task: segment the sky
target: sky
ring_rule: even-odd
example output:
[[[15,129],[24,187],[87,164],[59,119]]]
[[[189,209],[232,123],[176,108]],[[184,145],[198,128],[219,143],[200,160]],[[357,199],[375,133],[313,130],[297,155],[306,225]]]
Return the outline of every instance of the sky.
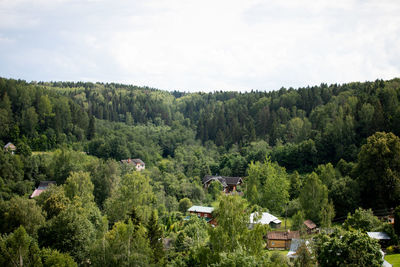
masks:
[[[291,87],[296,88],[315,85],[394,78],[400,76],[400,2],[396,0],[286,0],[282,1],[242,0],[39,0],[0,0],[0,77],[38,81],[70,81],[115,82],[156,88],[165,90],[194,91],[240,91],[257,90],[268,91]]]

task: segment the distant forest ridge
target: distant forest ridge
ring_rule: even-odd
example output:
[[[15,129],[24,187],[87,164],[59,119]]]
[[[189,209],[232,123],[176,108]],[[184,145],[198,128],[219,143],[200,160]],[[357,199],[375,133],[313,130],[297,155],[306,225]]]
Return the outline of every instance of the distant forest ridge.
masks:
[[[319,164],[330,162],[335,163],[342,159],[349,161],[355,161],[361,145],[365,143],[367,137],[378,131],[393,132],[396,136],[400,136],[400,79],[396,78],[388,81],[360,82],[317,86],[295,89],[291,88],[268,92],[255,91],[247,92],[232,92],[194,93],[170,92],[144,87],[111,83],[69,82],[27,82],[20,80],[0,78],[0,140],[5,144],[10,141],[24,143],[34,150],[46,150],[58,147],[63,143],[73,144],[82,143],[82,149],[100,157],[122,159],[140,148],[126,148],[126,142],[135,137],[117,133],[121,129],[130,129],[141,140],[140,135],[146,136],[157,135],[156,142],[163,157],[174,156],[175,148],[186,140],[192,135],[203,144],[211,142],[222,149],[228,150],[233,146],[243,148],[256,141],[264,141],[271,147],[271,158],[289,170],[310,171]],[[111,139],[115,141],[113,150],[96,151],[95,146],[101,141],[108,142]],[[108,137],[118,136],[117,140]],[[107,122],[120,123],[108,125]]]

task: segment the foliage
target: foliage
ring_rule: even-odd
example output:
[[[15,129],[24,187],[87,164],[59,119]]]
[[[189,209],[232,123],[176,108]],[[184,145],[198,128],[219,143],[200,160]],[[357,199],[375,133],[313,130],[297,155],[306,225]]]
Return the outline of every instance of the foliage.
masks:
[[[138,172],[133,172],[122,177],[121,182],[111,194],[110,198],[107,199],[105,203],[105,211],[109,220],[113,223],[120,220],[124,220],[132,207],[135,207],[139,217],[143,219],[146,222],[150,216],[152,208],[152,204],[154,203],[154,195],[152,187],[149,183],[149,177],[145,174]]]
[[[0,236],[0,266],[21,266],[25,265],[30,266],[41,266],[40,251],[34,239],[29,236],[22,225],[14,231],[14,232],[4,236]]]
[[[358,156],[358,162],[355,170],[355,174],[359,182],[361,190],[361,194],[363,201],[368,207],[379,208],[388,208],[393,207],[400,201],[400,139],[392,133],[378,132],[368,138],[366,144],[362,146],[361,150]]]
[[[276,163],[272,163],[268,156],[263,163],[258,162],[249,164],[248,175],[246,183],[247,190],[245,195],[251,204],[257,204],[279,214],[283,212],[285,206],[289,199],[289,183],[286,171]]]
[[[163,239],[163,233],[161,227],[158,222],[158,218],[157,211],[153,210],[147,224],[146,223],[147,233],[147,237],[149,241],[150,247],[152,250],[152,258],[155,263],[162,264],[164,260]]]
[[[304,210],[305,216],[306,219],[310,219],[317,224],[330,222],[333,218],[332,209],[330,204],[328,201],[328,191],[326,187],[320,180],[317,174],[314,172],[307,176],[305,183],[300,193],[299,199],[303,210]]]
[[[349,213],[343,225],[345,229],[349,230],[351,229],[355,229],[359,230],[363,232],[373,231],[380,227],[382,223],[377,217],[373,215],[373,213],[371,209],[365,210],[361,208],[356,209],[353,215]]]
[[[380,246],[377,240],[371,239],[365,233],[357,232],[346,232],[342,235],[334,235],[330,237],[325,235],[321,235],[317,238],[315,246],[317,260],[320,265],[327,266],[382,266],[382,256],[380,252]]]

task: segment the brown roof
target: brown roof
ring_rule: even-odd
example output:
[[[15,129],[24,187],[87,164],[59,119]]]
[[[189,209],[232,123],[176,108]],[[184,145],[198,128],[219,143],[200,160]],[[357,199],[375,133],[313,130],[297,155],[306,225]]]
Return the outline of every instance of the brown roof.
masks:
[[[304,220],[304,223],[308,229],[313,229],[317,227],[315,223],[314,222],[310,220],[306,220],[305,222]]]
[[[270,240],[290,240],[294,238],[299,238],[300,236],[300,235],[299,231],[290,231],[290,230],[286,232],[282,231],[272,231],[267,233],[267,238]]]
[[[144,166],[146,164],[140,159],[129,159],[131,158],[125,160],[121,160],[121,163],[127,163],[131,164]]]

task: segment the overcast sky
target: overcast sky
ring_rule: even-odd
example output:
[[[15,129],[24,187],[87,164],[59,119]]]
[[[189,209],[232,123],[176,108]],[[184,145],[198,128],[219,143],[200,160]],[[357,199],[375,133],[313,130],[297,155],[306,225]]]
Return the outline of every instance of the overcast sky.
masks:
[[[41,81],[85,81],[118,82],[169,90],[192,91],[236,90],[276,90],[282,87],[299,87],[324,83],[339,83],[400,77],[400,0],[357,1],[347,0],[278,0],[272,1],[250,0],[42,0],[0,0],[0,77]]]

